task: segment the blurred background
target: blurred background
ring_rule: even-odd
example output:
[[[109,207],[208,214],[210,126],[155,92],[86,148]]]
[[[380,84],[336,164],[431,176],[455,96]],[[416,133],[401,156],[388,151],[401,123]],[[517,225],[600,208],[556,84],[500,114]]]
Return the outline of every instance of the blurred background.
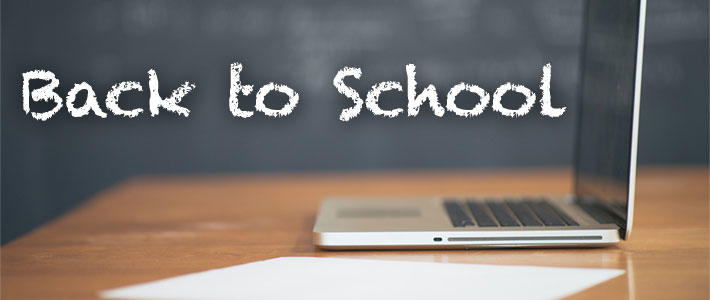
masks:
[[[583,5],[581,0],[499,1],[302,1],[51,1],[3,0],[1,10],[1,116],[2,136],[1,237],[4,244],[68,210],[102,190],[130,176],[150,174],[200,174],[209,173],[445,169],[569,166],[572,160],[579,82],[579,63]],[[639,156],[640,164],[708,164],[708,0],[663,1],[648,0],[647,24],[642,93]],[[406,82],[405,64],[416,63],[419,90],[434,82],[442,99],[451,86],[461,81],[477,84],[491,93],[503,82],[519,82],[536,91],[544,63],[552,63],[552,103],[569,109],[560,119],[540,117],[538,104],[525,118],[509,119],[489,109],[477,118],[435,117],[428,107],[422,107],[419,117],[391,119],[375,117],[365,109],[358,118],[346,123],[337,120],[340,110],[352,104],[332,87],[333,75],[344,66],[358,66],[364,71],[361,80],[347,80],[364,97],[370,85],[387,80]],[[34,69],[52,70],[61,82],[57,91],[63,98],[76,82],[91,83],[105,112],[105,95],[110,86],[121,81],[141,81],[145,91],[122,94],[121,107],[145,109],[135,120],[115,116],[71,118],[65,108],[45,123],[33,119],[22,111],[22,73]],[[229,63],[243,63],[242,81],[257,87],[271,81],[285,84],[299,92],[301,99],[293,114],[278,120],[258,114],[249,119],[233,118],[228,109]],[[163,111],[154,119],[148,114],[147,69],[156,68],[163,97],[186,80],[198,85],[180,104],[192,110],[188,119]],[[379,100],[384,108],[406,107],[405,93],[387,93]],[[267,97],[267,106],[278,107],[287,100],[275,92]],[[240,98],[242,109],[254,109],[254,96]],[[515,96],[504,98],[505,106],[514,107],[523,101]],[[463,108],[474,106],[474,100],[461,97],[457,102]],[[50,107],[33,102],[32,111],[43,111]]]

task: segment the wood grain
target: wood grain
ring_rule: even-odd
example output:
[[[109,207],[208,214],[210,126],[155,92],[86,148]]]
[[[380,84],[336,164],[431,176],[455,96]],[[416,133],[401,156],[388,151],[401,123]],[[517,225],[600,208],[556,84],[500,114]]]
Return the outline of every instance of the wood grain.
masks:
[[[630,240],[613,247],[597,249],[509,249],[437,251],[320,251],[311,245],[311,233],[320,199],[327,195],[412,195],[543,194],[565,194],[571,191],[570,170],[499,170],[368,173],[259,174],[254,175],[134,178],[102,192],[71,212],[2,247],[1,286],[3,299],[96,299],[98,291],[106,289],[200,271],[282,256],[319,256],[494,264],[618,268],[627,270],[626,274],[572,296],[576,299],[708,299],[709,286],[708,171],[707,167],[656,167],[640,169],[637,187],[636,224]]]

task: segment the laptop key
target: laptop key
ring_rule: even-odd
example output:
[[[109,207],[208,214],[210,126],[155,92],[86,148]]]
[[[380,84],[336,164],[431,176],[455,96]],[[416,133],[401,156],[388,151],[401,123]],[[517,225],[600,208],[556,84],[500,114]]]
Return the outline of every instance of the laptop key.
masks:
[[[547,207],[553,211],[569,226],[579,226],[579,224],[565,213],[561,210],[555,206],[547,202],[543,201],[540,205],[546,207]]]
[[[565,222],[548,206],[542,205],[547,202],[541,201],[525,201],[524,203],[542,222],[546,226],[566,226]]]
[[[467,205],[472,215],[479,227],[497,227],[498,225],[487,213],[484,206],[480,203],[472,201],[467,201]]]
[[[511,216],[502,204],[492,201],[486,201],[486,204],[491,211],[494,216],[501,226],[506,227],[518,227],[519,225],[517,221]]]
[[[456,227],[474,226],[473,222],[465,213],[459,204],[455,201],[445,201],[444,204],[446,210],[451,220],[453,226]]]
[[[543,224],[539,221],[536,218],[533,214],[525,204],[521,202],[509,201],[504,202],[511,210],[520,221],[523,226],[542,226]]]
[[[616,224],[617,222],[613,216],[612,216],[597,205],[593,204],[585,203],[581,202],[577,204],[594,219],[601,224]]]

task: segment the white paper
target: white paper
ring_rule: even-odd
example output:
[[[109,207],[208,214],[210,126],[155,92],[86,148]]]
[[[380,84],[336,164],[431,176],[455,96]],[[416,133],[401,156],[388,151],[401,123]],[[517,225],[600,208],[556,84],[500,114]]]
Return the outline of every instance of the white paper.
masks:
[[[467,264],[395,261],[339,258],[283,257],[273,259],[180,276],[162,280],[105,291],[101,293],[102,298],[125,299],[224,300],[245,299],[328,299],[409,299],[555,299],[570,295],[622,274],[624,270],[519,266],[479,265]]]

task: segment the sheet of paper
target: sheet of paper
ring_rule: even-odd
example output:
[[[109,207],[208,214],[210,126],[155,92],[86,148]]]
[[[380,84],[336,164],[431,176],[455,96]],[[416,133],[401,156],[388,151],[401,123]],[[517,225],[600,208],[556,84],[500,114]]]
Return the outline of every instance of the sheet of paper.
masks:
[[[101,293],[102,298],[129,299],[219,300],[250,299],[328,299],[409,299],[554,299],[570,295],[597,284],[623,274],[624,270],[485,265],[353,259],[341,258],[283,257],[273,259],[207,271],[105,291]]]

